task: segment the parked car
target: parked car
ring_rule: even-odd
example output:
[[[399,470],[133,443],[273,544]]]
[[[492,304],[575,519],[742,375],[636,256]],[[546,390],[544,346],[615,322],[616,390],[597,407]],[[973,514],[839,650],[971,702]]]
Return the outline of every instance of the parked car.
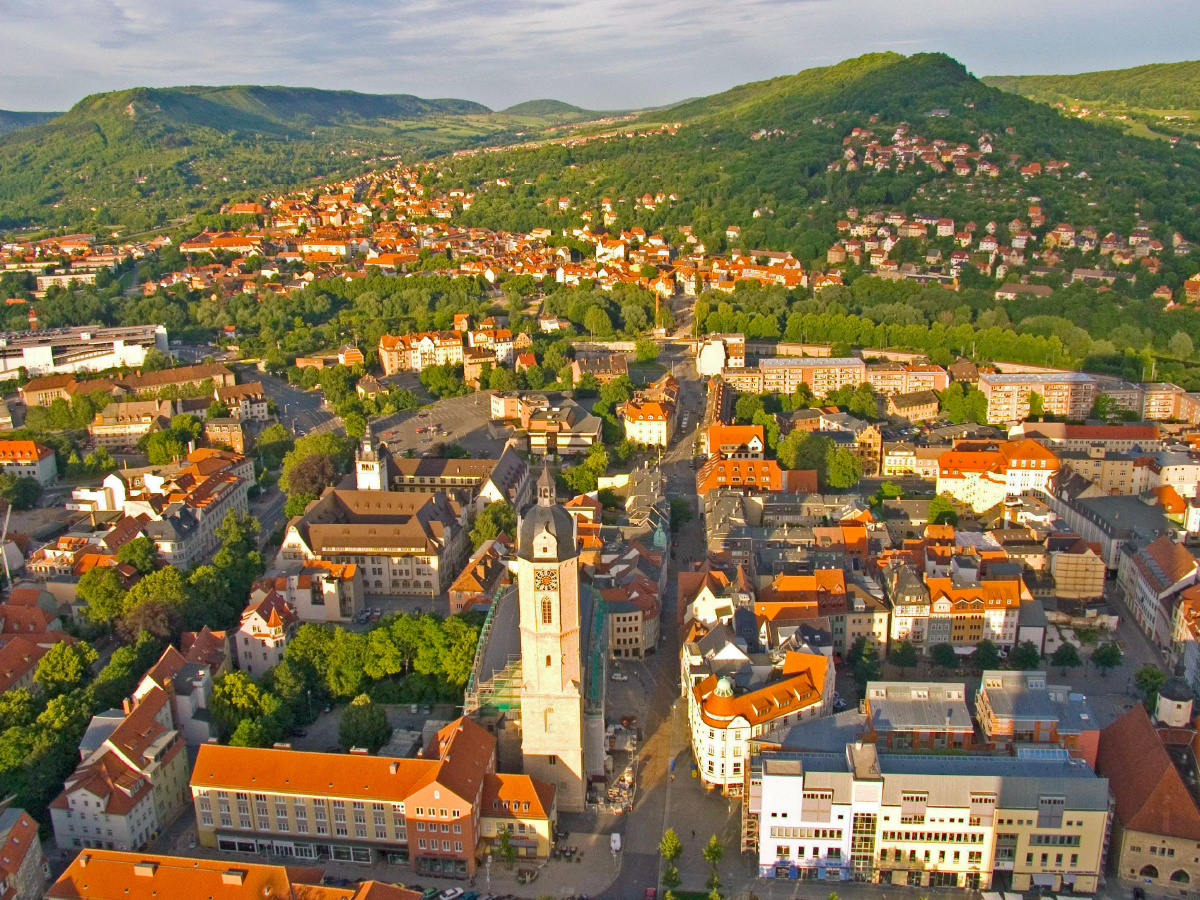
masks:
[[[625,673],[618,671],[614,671],[611,676],[611,680],[617,682],[627,682],[630,678]]]
[[[464,892],[461,888],[449,888],[442,891],[438,896],[440,900],[458,900],[463,896]]]

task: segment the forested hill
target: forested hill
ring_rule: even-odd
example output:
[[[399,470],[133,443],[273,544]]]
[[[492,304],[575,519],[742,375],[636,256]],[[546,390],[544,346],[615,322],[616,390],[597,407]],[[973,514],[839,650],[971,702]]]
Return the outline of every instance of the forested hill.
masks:
[[[970,99],[970,87],[980,88],[979,96],[989,93],[958,62],[943,54],[918,54],[908,57],[892,52],[868,54],[830,66],[805,70],[795,74],[738,86],[727,91],[669,107],[670,116],[678,121],[719,122],[731,119],[740,124],[769,123],[775,125],[798,123],[814,116],[863,111],[882,114],[888,117],[919,117],[933,108],[957,106]],[[645,118],[655,118],[653,110]]]
[[[0,110],[0,134],[42,123],[60,115],[58,112],[28,112]]]
[[[519,103],[505,109],[504,113],[512,115],[526,115],[547,116],[584,114],[595,115],[577,106],[562,101],[551,99],[539,99]]]
[[[1148,109],[1200,109],[1200,60],[1174,63],[1153,64],[1124,69],[1100,71],[1071,75],[990,76],[983,79],[986,84],[1030,98],[1045,101],[1069,100]]]
[[[134,121],[149,119],[157,125],[180,128],[212,128],[228,133],[302,136],[315,127],[364,126],[379,120],[421,119],[440,114],[487,114],[491,111],[481,104],[457,99],[426,100],[412,95],[383,95],[278,86],[189,86],[163,89],[140,88],[88,96],[62,117],[64,125],[78,121],[109,121],[124,117]]]
[[[453,99],[429,100],[409,95],[378,95],[288,87],[229,86],[221,87],[138,88],[89,96],[55,119],[0,135],[0,229],[32,225],[97,229],[120,223],[137,232],[216,205],[236,191],[244,193],[289,186],[361,171],[369,158],[408,150],[425,153],[495,135],[504,128],[482,104]]]

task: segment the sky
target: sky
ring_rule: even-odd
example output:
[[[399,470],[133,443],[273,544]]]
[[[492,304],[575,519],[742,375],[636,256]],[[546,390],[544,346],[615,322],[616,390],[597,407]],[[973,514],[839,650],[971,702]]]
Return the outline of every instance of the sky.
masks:
[[[977,75],[1076,72],[1200,58],[1199,0],[681,0],[279,0],[215,0],[209,4],[161,0],[0,0],[0,110],[65,110],[87,94],[130,87],[193,84],[278,84],[468,99],[499,109],[524,100],[552,97],[592,109],[621,109],[663,104],[880,50],[949,53]]]

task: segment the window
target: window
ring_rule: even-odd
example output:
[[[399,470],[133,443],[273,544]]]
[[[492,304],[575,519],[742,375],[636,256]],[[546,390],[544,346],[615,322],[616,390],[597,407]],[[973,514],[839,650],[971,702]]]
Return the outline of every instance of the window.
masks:
[[[543,624],[552,624],[553,618],[553,607],[552,600],[548,598],[541,600],[541,618]]]

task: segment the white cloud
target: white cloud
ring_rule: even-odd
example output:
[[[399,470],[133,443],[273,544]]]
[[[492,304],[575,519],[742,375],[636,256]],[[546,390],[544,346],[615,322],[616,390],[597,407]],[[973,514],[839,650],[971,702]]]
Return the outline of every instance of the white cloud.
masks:
[[[1036,0],[991,4],[946,0],[572,0],[245,0],[198,6],[173,0],[0,0],[0,108],[66,108],[86,93],[140,85],[274,83],[470,98],[498,108],[526,99],[549,96],[597,109],[638,106],[714,92],[738,83],[788,73],[880,49],[948,52],[979,74],[1075,71],[1200,57],[1200,40],[1193,30],[1170,26],[1194,18],[1194,0],[1064,0],[1052,5]]]

